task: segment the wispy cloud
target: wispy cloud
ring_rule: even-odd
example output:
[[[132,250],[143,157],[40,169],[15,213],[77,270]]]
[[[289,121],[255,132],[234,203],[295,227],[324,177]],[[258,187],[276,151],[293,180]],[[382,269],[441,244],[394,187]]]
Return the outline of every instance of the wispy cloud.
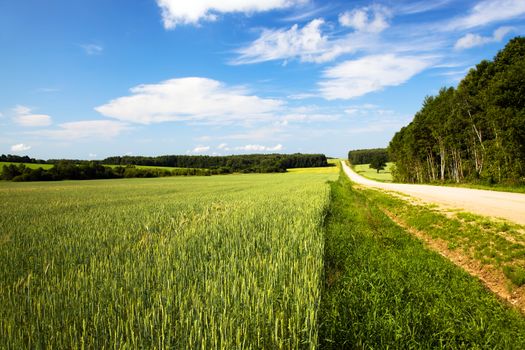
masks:
[[[32,147],[28,145],[21,143],[20,144],[16,144],[11,146],[11,151],[16,153],[21,152],[23,152],[31,149]]]
[[[282,151],[284,148],[282,144],[278,144],[274,146],[268,146],[257,144],[246,144],[248,145],[230,147],[227,143],[223,143],[219,145],[218,144],[217,149],[223,151],[233,151],[256,152],[269,152]],[[204,151],[207,151],[211,148],[209,147]]]
[[[408,56],[399,56],[391,54],[384,55],[375,55],[367,56],[354,60],[349,60],[341,63],[324,71],[324,78],[319,84],[320,90],[323,96],[328,100],[339,99],[349,99],[367,94],[368,93],[381,90],[389,86],[396,86],[402,84],[431,65],[431,61],[427,57]]]
[[[376,36],[368,32],[354,32],[338,37],[331,37],[327,34],[323,33],[324,19],[320,18],[313,20],[301,28],[296,24],[288,29],[266,29],[261,33],[260,37],[247,46],[237,50],[238,57],[231,61],[232,64],[250,64],[275,60],[285,60],[298,59],[303,62],[310,62],[321,63],[331,61],[344,54],[357,52],[361,50],[373,48],[377,42]]]
[[[257,0],[220,0],[222,1],[210,0],[187,1],[179,0],[157,0],[157,5],[161,8],[163,24],[166,29],[172,29],[181,24],[191,24],[195,25],[202,21],[214,21],[218,19],[218,14],[231,13],[235,12],[248,14],[258,12],[263,12],[278,9],[288,8],[294,6],[307,3],[309,0],[267,0],[263,1]]]
[[[52,129],[47,129],[28,132],[25,134],[67,141],[72,141],[90,139],[110,139],[116,137],[126,130],[130,129],[129,125],[118,121],[102,120],[89,120],[85,121],[80,121],[58,124],[58,128]]]
[[[344,27],[350,27],[360,32],[379,33],[389,27],[388,19],[391,17],[391,13],[389,9],[380,5],[372,5],[374,6],[365,7],[356,9],[342,13],[339,17],[339,23]]]
[[[419,1],[398,5],[395,10],[396,13],[404,15],[409,15],[422,13],[430,11],[444,7],[454,0],[436,0],[432,1],[424,0],[423,1]]]
[[[525,1],[521,0],[482,0],[473,7],[468,15],[460,17],[454,19],[448,24],[447,29],[451,30],[462,29],[468,29],[483,26],[492,23],[521,17],[525,15]]]
[[[17,124],[26,127],[37,127],[48,126],[52,124],[52,119],[49,115],[41,114],[33,114],[32,109],[26,106],[18,105],[12,109],[15,114],[13,117],[13,121]]]
[[[302,21],[318,17],[323,14],[332,11],[336,6],[332,3],[324,4],[322,7],[312,2],[307,6],[303,6],[296,11],[292,15],[282,18],[282,21],[287,22],[295,22]]]
[[[197,146],[190,152],[193,153],[204,153],[209,151],[210,150],[210,146]]]
[[[88,55],[101,55],[104,49],[102,46],[95,44],[83,44],[79,45],[85,52]]]
[[[216,80],[198,77],[170,79],[157,84],[150,84],[140,85],[131,89],[131,95],[118,98],[96,108],[98,112],[105,116],[128,122],[144,124],[166,122],[183,121],[213,123],[226,123],[235,121],[264,120],[273,117],[273,113],[283,105],[283,101],[275,99],[262,98],[252,94],[245,87],[227,86]]]
[[[239,146],[234,148],[235,150],[242,151],[264,152],[267,152],[280,151],[284,149],[283,145],[279,144],[278,144],[274,146],[267,146],[256,144],[247,144],[249,145]]]
[[[513,27],[501,27],[494,31],[493,36],[486,37],[476,34],[469,33],[464,36],[457,41],[454,47],[456,49],[466,49],[478,46],[481,46],[490,43],[497,42],[501,42],[506,35],[512,31],[513,31]]]

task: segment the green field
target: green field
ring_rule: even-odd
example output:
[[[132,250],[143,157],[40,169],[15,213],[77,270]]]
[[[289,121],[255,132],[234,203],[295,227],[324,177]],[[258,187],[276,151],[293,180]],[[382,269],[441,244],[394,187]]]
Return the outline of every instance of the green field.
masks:
[[[25,166],[34,169],[41,168],[45,169],[49,169],[53,167],[53,164],[40,164],[24,163]],[[137,168],[148,169],[159,169],[168,170],[179,169],[177,168],[172,167],[150,166],[143,166],[139,165],[135,167]],[[18,165],[21,163],[1,162],[0,163],[0,170],[5,165],[9,165],[11,164]],[[106,166],[114,168],[120,166],[118,165],[104,165]]]
[[[139,165],[135,165],[136,168],[143,169],[154,169],[171,170],[169,171],[176,169],[185,169],[183,168],[172,167],[154,166],[149,166]],[[127,165],[111,165],[103,164],[106,166],[113,168],[115,168],[119,166],[125,167]]]
[[[370,199],[355,191],[344,177],[337,181],[339,167],[294,170],[288,173],[220,176],[26,183],[0,182],[0,348],[69,348],[281,349],[348,348],[525,348],[525,318],[502,303],[479,282],[436,253],[429,251],[416,239],[388,219]]]
[[[384,170],[378,171],[369,167],[369,164],[364,164],[354,165],[353,168],[360,175],[373,180],[384,182],[391,182],[393,181],[392,177],[391,170],[395,163],[389,162]]]
[[[369,191],[357,191],[344,176],[339,181],[331,184],[331,204],[326,222],[325,243],[325,287],[321,298],[320,323],[320,348],[335,349],[347,348],[368,349],[525,349],[525,318],[517,311],[508,308],[477,279],[472,277],[436,252],[426,249],[420,241],[391,221],[376,204],[377,198],[371,198]],[[446,225],[446,218],[440,223]]]
[[[23,163],[26,167],[33,169],[43,168],[44,169],[49,169],[53,167],[53,165],[51,164],[39,164],[27,163]],[[18,166],[18,165],[22,163],[0,162],[0,173],[2,168],[5,165],[9,165],[13,164]]]
[[[0,183],[0,343],[0,348],[168,348],[187,349],[210,348],[313,348],[317,343],[317,318],[323,263],[322,222],[329,199],[328,180],[337,178],[332,167],[323,173],[244,175],[205,177],[84,181],[67,181],[51,183]]]

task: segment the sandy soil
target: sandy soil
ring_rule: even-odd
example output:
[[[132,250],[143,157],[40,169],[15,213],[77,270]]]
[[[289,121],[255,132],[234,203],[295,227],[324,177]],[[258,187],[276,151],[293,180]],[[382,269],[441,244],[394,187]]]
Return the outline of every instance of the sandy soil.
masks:
[[[346,163],[342,161],[343,169],[352,181],[362,185],[398,192],[411,196],[427,203],[433,203],[447,209],[456,209],[480,215],[504,219],[523,225],[525,225],[525,194],[461,188],[439,186],[406,184],[384,183],[374,181],[363,177],[354,172]]]

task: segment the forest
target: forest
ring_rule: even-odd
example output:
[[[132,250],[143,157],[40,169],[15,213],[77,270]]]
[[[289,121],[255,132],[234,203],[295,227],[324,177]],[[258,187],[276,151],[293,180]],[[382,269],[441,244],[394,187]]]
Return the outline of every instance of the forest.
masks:
[[[367,164],[371,164],[375,158],[381,158],[385,162],[390,162],[389,157],[387,149],[383,148],[376,148],[374,149],[368,149],[352,150],[348,152],[348,159],[352,165]]]
[[[516,185],[525,184],[525,37],[515,37],[491,61],[483,60],[468,72],[456,87],[442,88],[436,96],[428,96],[410,124],[396,133],[390,143],[388,148],[391,159],[396,165],[393,174],[395,181],[415,183],[440,182],[498,184],[507,184]]]
[[[1,155],[0,160],[7,162],[20,163],[4,165],[0,174],[0,179],[14,181],[45,181],[131,178],[136,177],[143,178],[173,176],[205,176],[237,172],[246,173],[263,173],[286,172],[286,168],[303,168],[328,166],[327,160],[324,155],[314,155],[294,154],[288,155],[273,154],[269,155],[243,155],[222,157],[194,156],[129,157],[113,157],[107,158],[101,162],[97,161],[73,160],[58,160],[38,161],[27,156]],[[55,164],[49,169],[27,167],[22,163]],[[136,166],[152,166],[173,167],[173,169],[141,168]]]
[[[51,169],[35,168],[26,167],[23,163],[4,165],[0,174],[0,179],[17,182],[34,181],[86,180],[101,179],[132,178],[147,178],[173,176],[206,176],[219,174],[219,171],[207,169],[181,168],[171,170],[155,168],[138,168],[133,165],[121,166],[114,167],[104,166],[95,162],[90,162],[79,164],[68,161],[57,162]]]
[[[258,173],[279,172],[283,172],[290,168],[326,167],[328,165],[326,156],[322,154],[298,154],[261,154],[241,155],[219,156],[201,156],[179,155],[165,155],[156,157],[134,156],[110,157],[102,160],[102,164],[121,165],[139,165],[188,168],[223,169],[227,172],[253,172]]]

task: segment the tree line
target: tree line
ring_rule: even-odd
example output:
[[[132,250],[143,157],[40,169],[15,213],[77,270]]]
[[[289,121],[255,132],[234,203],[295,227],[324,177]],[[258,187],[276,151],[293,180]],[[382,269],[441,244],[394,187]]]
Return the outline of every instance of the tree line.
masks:
[[[179,155],[167,155],[154,157],[136,156],[124,156],[110,157],[102,160],[102,164],[125,165],[141,165],[171,167],[192,168],[219,169],[223,172],[265,173],[272,172],[284,172],[290,168],[324,167],[328,166],[326,155],[320,154],[298,154],[261,154],[241,155],[219,156],[201,156]]]
[[[172,176],[205,176],[231,173],[235,172],[248,173],[262,173],[285,172],[287,168],[328,166],[327,160],[324,155],[313,155],[295,154],[287,155],[274,154],[270,155],[246,155],[219,157],[199,156],[186,156],[134,157],[127,156],[123,157],[113,157],[107,158],[101,162],[97,161],[73,160],[59,160],[37,161],[26,156],[22,157],[18,156],[2,155],[2,160],[12,162],[16,160],[21,160],[25,163],[54,164],[52,168],[48,169],[27,167],[23,163],[4,165],[0,174],[0,179],[15,181],[47,181],[70,180],[105,179],[141,177],[142,178]],[[141,165],[171,167],[175,169],[143,168],[136,168]]]
[[[31,158],[28,155],[22,156],[7,154],[8,155],[3,154],[1,155],[0,156],[0,162],[24,163],[29,164],[44,164],[48,161]]]
[[[387,148],[376,148],[374,149],[366,149],[352,150],[348,152],[348,159],[352,165],[367,164],[372,164],[373,160],[379,158],[385,162],[389,162],[389,156]]]
[[[29,168],[22,163],[18,164],[14,164],[4,165],[0,177],[3,180],[8,180],[17,182],[30,181],[48,181],[71,180],[113,179],[120,178],[145,178],[175,176],[208,176],[220,173],[209,169],[171,169],[173,170],[154,168],[138,168],[133,165],[121,166],[113,167],[105,166],[95,162],[91,162],[82,164],[66,161],[62,161],[55,164],[51,169],[35,168]]]
[[[436,96],[428,96],[410,124],[396,133],[390,143],[388,148],[391,158],[396,164],[393,174],[395,181],[415,183],[436,182],[467,182],[521,184],[525,184],[525,37],[515,37],[491,61],[483,60],[464,77],[456,88],[442,88]]]

